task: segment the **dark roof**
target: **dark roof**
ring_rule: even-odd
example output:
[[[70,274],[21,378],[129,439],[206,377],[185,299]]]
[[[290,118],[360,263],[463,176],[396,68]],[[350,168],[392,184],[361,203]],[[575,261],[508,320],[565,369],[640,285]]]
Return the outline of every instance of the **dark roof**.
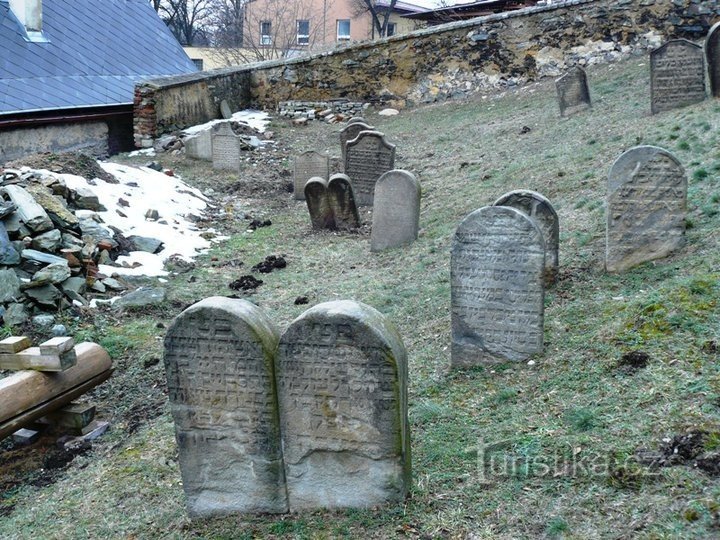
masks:
[[[438,24],[451,21],[468,19],[480,16],[506,11],[510,11],[536,5],[539,0],[480,0],[474,2],[455,4],[447,7],[431,8],[419,13],[412,13],[404,16],[411,19],[416,19],[425,20],[432,24]]]
[[[7,0],[0,0],[0,114],[24,111],[62,109],[133,103],[135,82],[148,78],[196,72],[197,69],[174,37],[146,0],[43,0],[43,34],[48,43],[28,41],[23,27],[10,10]]]

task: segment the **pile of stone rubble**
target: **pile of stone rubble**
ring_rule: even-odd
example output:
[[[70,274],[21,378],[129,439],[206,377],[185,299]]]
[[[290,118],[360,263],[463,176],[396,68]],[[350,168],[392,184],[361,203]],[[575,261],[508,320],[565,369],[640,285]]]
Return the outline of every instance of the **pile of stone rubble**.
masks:
[[[363,111],[370,107],[370,103],[356,102],[351,102],[347,100],[333,100],[325,102],[287,101],[278,103],[278,112],[280,116],[292,118],[298,123],[304,123],[310,120],[322,120],[329,123],[334,123],[347,120],[352,117],[361,115]]]

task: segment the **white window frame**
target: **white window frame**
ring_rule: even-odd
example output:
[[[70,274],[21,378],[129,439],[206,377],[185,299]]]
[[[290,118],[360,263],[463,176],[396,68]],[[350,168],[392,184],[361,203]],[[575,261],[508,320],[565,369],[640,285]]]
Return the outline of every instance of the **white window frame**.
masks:
[[[351,28],[351,19],[337,19],[336,25],[337,35],[337,41],[348,41],[352,38],[350,36]],[[341,23],[347,23],[347,34],[343,34],[341,35],[340,31],[340,27]]]
[[[386,37],[390,37],[396,35],[397,35],[397,23],[392,22],[388,22],[386,30]],[[392,33],[389,32],[392,27]]]
[[[272,45],[272,21],[260,21],[260,45],[265,46]],[[267,33],[263,33],[263,26],[267,24]]]
[[[310,21],[307,19],[300,19],[296,21],[296,41],[297,45],[304,46],[309,45],[310,37]],[[300,30],[301,23],[307,23],[307,33],[301,33]]]

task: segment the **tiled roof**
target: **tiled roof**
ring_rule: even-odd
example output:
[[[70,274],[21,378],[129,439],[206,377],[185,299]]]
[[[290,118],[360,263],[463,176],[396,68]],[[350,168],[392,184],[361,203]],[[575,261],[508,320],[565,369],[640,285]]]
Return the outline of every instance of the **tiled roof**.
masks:
[[[43,0],[43,35],[47,42],[29,42],[22,26],[9,9],[8,0],[0,0],[0,114],[13,112],[125,104],[133,103],[134,84],[142,79],[195,72],[196,68],[177,41],[146,0]]]

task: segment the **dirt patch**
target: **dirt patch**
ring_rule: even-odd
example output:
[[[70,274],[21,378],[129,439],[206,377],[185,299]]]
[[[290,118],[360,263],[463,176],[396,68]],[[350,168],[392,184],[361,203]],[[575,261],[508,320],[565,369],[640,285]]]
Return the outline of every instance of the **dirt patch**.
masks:
[[[234,281],[228,284],[228,287],[233,290],[253,290],[263,283],[263,281],[257,279],[251,275],[245,275]]]
[[[718,432],[713,433],[705,430],[692,430],[684,434],[679,434],[663,441],[658,451],[652,451],[641,449],[636,452],[638,462],[651,468],[667,467],[684,465],[700,469],[707,474],[713,476],[720,476],[720,451],[715,449],[709,450],[710,442],[718,439]]]
[[[287,262],[283,256],[276,256],[272,255],[265,258],[265,260],[253,266],[252,269],[253,271],[257,271],[261,273],[270,273],[274,270],[278,269],[282,269],[287,266]]]
[[[27,166],[34,169],[46,169],[52,172],[63,174],[71,174],[81,176],[89,180],[97,178],[109,183],[117,184],[118,180],[113,176],[105,171],[98,163],[95,158],[78,152],[71,152],[58,154],[52,153],[45,153],[35,154],[10,162],[5,165],[6,168],[19,168],[23,166]]]
[[[650,358],[649,354],[643,351],[632,351],[622,355],[615,367],[619,372],[629,375],[633,375],[639,370],[647,367]]]

